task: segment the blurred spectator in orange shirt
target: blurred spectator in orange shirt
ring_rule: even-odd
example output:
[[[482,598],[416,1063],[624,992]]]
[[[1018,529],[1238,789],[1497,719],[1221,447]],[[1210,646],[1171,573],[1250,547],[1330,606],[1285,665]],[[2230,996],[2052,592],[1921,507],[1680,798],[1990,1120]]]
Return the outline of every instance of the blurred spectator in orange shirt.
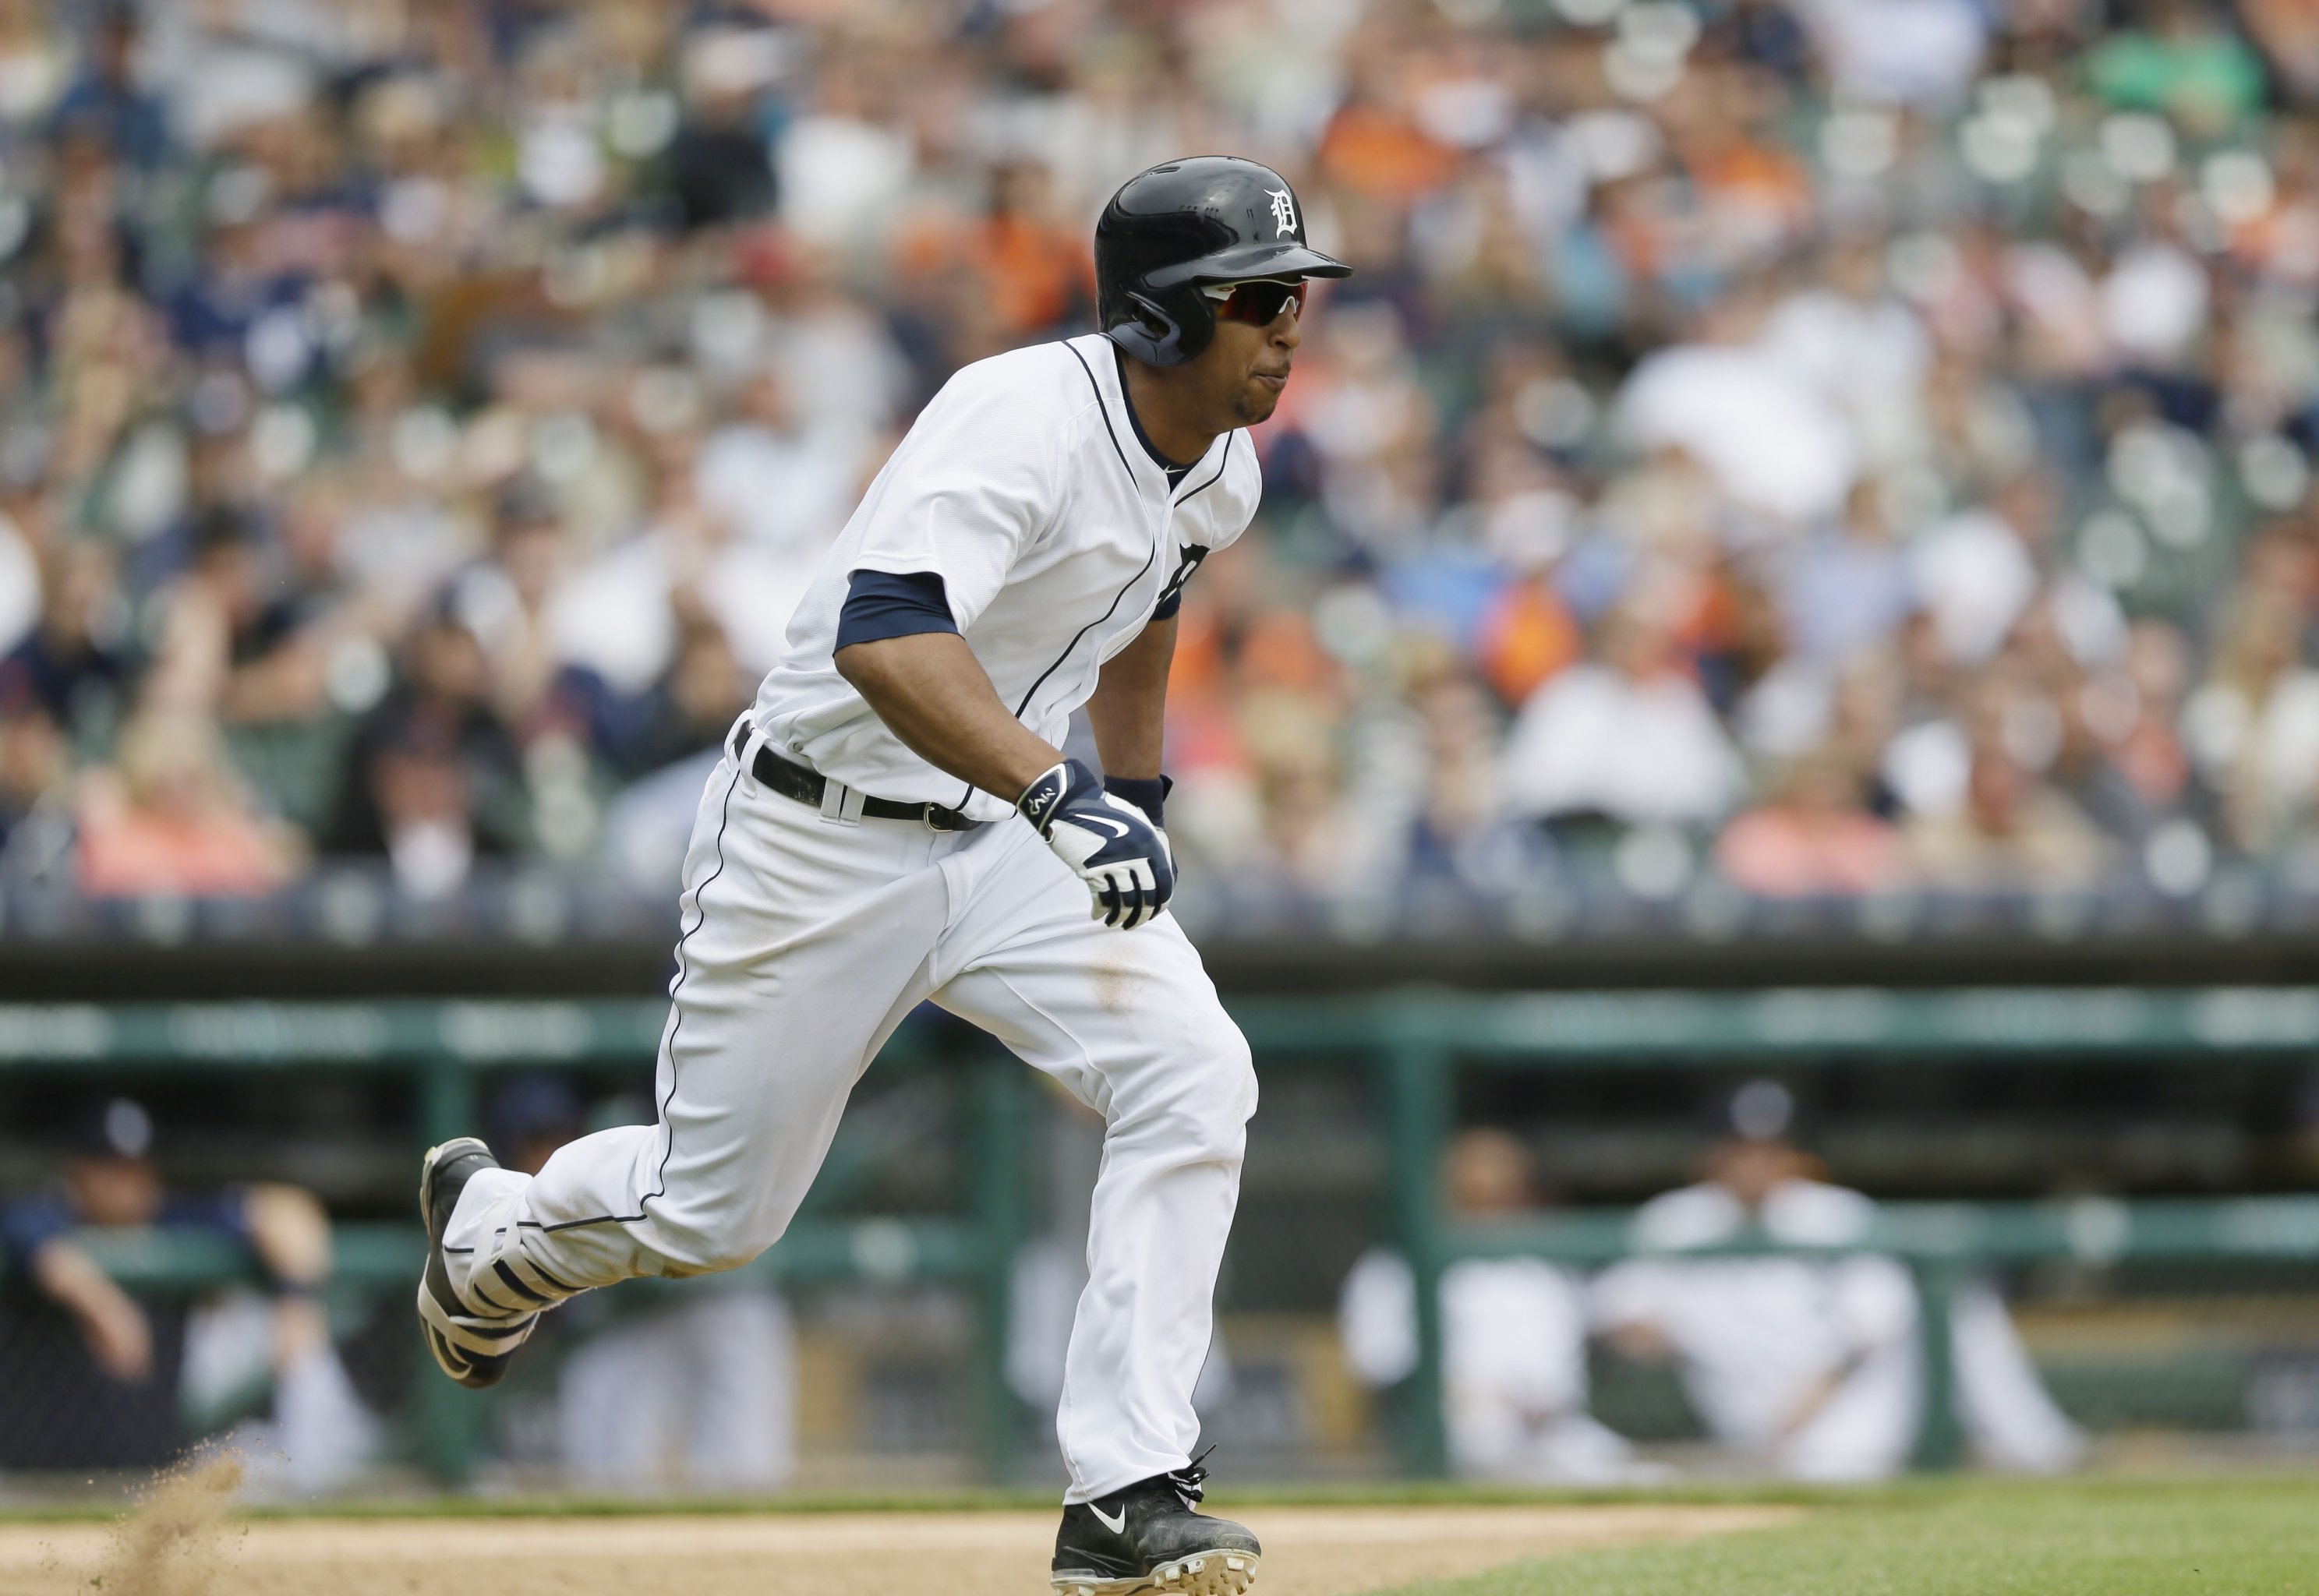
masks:
[[[925,220],[903,237],[896,247],[899,272],[923,295],[967,315],[991,347],[953,350],[971,359],[1077,328],[1092,317],[1094,293],[1093,259],[1083,225],[1064,222],[1055,215],[1052,173],[1042,163],[1018,159],[993,169],[987,212],[976,220]]]
[[[1584,655],[1584,639],[1579,625],[1551,581],[1543,575],[1507,585],[1493,596],[1483,619],[1477,643],[1482,672],[1506,704],[1518,707],[1527,700],[1540,684]]]
[[[1793,762],[1775,797],[1737,816],[1720,835],[1714,856],[1723,874],[1739,887],[1764,896],[1792,897],[1851,894],[1891,888],[1906,878],[1908,862],[1896,829],[1862,807],[1857,780],[1840,754],[1821,751]]]
[[[1358,194],[1395,205],[1409,205],[1448,183],[1457,168],[1457,151],[1430,135],[1412,113],[1414,69],[1406,43],[1382,28],[1365,31],[1348,57],[1350,90],[1322,134],[1316,154],[1318,165],[1333,183]]]
[[[260,818],[228,764],[212,724],[192,713],[149,709],[130,721],[118,740],[117,771],[92,772],[83,789],[80,810],[80,879],[83,890],[94,896],[182,895],[197,897],[251,895],[272,890],[290,878],[298,851],[287,833]]]
[[[969,258],[981,274],[1007,336],[1025,340],[1091,314],[1094,297],[1093,262],[1084,227],[1065,224],[1053,214],[1052,177],[1046,166],[1023,160],[999,167],[993,174],[989,214],[965,239]]]

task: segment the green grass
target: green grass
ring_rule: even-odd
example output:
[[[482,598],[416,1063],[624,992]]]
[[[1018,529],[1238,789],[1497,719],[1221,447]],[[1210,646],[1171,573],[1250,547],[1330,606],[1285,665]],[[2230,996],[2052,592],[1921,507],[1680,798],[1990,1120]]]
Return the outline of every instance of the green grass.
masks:
[[[1849,1501],[1836,1495],[1793,1526],[1694,1542],[1540,1560],[1462,1581],[1427,1583],[1394,1596],[2311,1596],[2319,1591],[2319,1474],[2311,1476],[2030,1483],[1981,1481],[1899,1488]]]
[[[1392,1596],[2319,1596],[2319,1473],[2017,1482],[1981,1478],[1908,1480],[1858,1490],[1703,1483],[1649,1491],[1563,1492],[1371,1482],[1233,1489],[1213,1504],[1261,1531],[1268,1506],[1454,1503],[1792,1503],[1807,1514],[1790,1527],[1736,1533],[1692,1543],[1557,1557],[1505,1568],[1476,1578],[1417,1586]],[[429,1495],[255,1510],[249,1517],[530,1516],[644,1512],[934,1511],[1052,1508],[1052,1490],[1020,1488],[689,1501],[548,1496],[483,1498]],[[118,1508],[85,1503],[0,1510],[0,1519],[110,1517]]]

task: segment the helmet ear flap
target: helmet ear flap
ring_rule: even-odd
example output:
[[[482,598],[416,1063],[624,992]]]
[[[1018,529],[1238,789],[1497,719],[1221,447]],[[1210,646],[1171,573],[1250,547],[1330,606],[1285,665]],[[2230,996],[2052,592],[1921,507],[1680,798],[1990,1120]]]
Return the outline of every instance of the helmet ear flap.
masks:
[[[1123,320],[1105,330],[1113,341],[1127,353],[1150,365],[1164,366],[1182,364],[1194,358],[1212,339],[1214,326],[1211,311],[1204,322],[1191,318],[1180,319],[1158,300],[1141,293],[1129,293],[1123,297],[1132,320]],[[1208,309],[1195,289],[1188,301],[1198,310]]]
[[[1187,357],[1182,349],[1182,329],[1163,307],[1145,293],[1129,293],[1125,297],[1129,318],[1120,320],[1108,330],[1112,339],[1129,354],[1152,365],[1169,365],[1181,363]]]

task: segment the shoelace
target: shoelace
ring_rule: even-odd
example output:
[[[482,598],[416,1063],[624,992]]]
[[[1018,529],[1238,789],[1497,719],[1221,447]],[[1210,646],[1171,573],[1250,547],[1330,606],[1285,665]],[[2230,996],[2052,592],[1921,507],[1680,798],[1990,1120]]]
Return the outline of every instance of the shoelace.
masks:
[[[1204,1483],[1209,1474],[1203,1465],[1206,1457],[1215,1449],[1213,1445],[1194,1458],[1184,1467],[1168,1474],[1165,1477],[1171,1487],[1175,1490],[1187,1511],[1196,1509],[1204,1499]]]

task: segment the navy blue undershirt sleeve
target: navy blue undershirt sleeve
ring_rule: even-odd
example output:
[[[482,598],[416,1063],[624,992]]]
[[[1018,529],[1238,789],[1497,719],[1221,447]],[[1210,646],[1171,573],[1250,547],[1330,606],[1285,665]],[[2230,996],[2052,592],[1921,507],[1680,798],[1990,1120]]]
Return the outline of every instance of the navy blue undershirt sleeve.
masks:
[[[943,578],[936,573],[891,573],[861,569],[852,573],[838,623],[835,649],[896,637],[933,633],[957,634],[959,629],[949,608]]]

